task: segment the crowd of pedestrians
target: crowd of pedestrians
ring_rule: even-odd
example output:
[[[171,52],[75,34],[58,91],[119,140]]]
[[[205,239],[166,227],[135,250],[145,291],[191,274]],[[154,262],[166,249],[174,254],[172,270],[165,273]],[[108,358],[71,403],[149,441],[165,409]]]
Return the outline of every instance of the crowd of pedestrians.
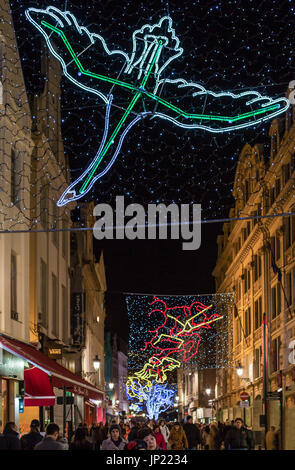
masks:
[[[187,416],[185,423],[176,422],[168,423],[161,419],[157,422],[150,420],[144,424],[132,419],[127,423],[122,422],[118,423],[114,422],[107,425],[102,423],[94,424],[89,428],[86,423],[81,423],[69,440],[61,437],[59,426],[54,423],[47,424],[46,433],[40,433],[40,424],[38,420],[32,420],[30,432],[20,437],[15,422],[7,423],[3,432],[0,436],[0,450],[68,450],[73,451],[112,450],[253,450],[255,445],[252,431],[245,426],[241,418],[236,418],[233,422],[227,421],[225,423],[215,422],[208,424],[193,423],[192,416]],[[272,450],[279,448],[277,437],[278,433],[273,426],[266,434],[265,448]]]

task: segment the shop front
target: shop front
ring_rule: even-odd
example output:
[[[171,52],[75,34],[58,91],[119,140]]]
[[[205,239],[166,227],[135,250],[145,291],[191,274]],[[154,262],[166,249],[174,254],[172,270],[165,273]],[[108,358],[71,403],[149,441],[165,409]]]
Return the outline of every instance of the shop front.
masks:
[[[22,375],[14,374],[12,378],[5,376],[1,380],[1,416],[2,422],[7,422],[7,419],[16,421],[20,426],[21,433],[27,432],[32,419],[39,419],[43,429],[47,423],[54,421],[60,426],[61,432],[71,431],[87,418],[90,425],[97,420],[97,403],[103,403],[104,393],[91,384],[54,361],[28,344],[0,335],[0,349],[6,352],[1,355],[8,353],[22,371]],[[16,411],[19,404],[19,393],[15,383],[22,379],[24,384],[22,413],[12,414],[12,402]],[[7,383],[11,380],[15,385]]]
[[[23,360],[15,356],[4,349],[0,347],[0,432],[2,432],[7,422],[14,421],[18,424],[19,422],[19,415],[23,408],[23,394],[24,368],[25,364]]]

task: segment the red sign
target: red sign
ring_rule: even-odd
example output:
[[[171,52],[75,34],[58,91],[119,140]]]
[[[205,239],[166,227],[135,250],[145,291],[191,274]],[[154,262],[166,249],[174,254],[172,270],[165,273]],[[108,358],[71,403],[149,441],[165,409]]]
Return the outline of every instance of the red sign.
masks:
[[[248,393],[244,391],[245,392],[241,392],[240,396],[241,400],[242,400],[244,401],[249,399],[249,395]]]

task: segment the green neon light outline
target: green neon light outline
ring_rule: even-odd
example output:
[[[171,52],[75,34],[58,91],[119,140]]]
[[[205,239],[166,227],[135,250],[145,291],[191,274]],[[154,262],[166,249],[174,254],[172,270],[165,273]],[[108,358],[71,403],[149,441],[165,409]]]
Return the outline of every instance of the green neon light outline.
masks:
[[[145,90],[141,90],[140,92],[145,94],[152,99],[158,101],[166,107],[171,109],[186,118],[208,120],[225,121],[229,121],[234,122],[245,118],[254,116],[258,114],[262,114],[268,111],[278,109],[281,105],[274,105],[257,110],[232,117],[228,116],[190,114],[173,105],[159,97]],[[111,79],[102,75],[96,74],[85,70],[72,48],[64,33],[64,32],[42,20],[41,24],[56,32],[60,34],[73,59],[77,65],[81,73],[104,81],[108,81],[115,84],[138,91],[138,88],[130,84],[115,79]]]
[[[144,87],[151,73],[162,46],[163,41],[159,39],[157,51],[154,54],[151,65],[142,82],[139,88],[126,82],[111,78],[85,70],[65,34],[63,31],[42,20],[41,24],[47,28],[59,34],[81,74],[117,85],[137,92],[136,93],[112,134],[109,140],[101,152],[101,154],[98,160],[80,189],[79,192],[82,195],[90,182],[100,164],[130,113],[141,95],[142,98],[144,95],[170,109],[186,119],[190,119],[216,121],[234,123],[238,121],[275,110],[280,108],[279,103],[252,111],[236,116],[207,115],[201,114],[188,113],[154,94],[144,89]]]
[[[122,126],[133,108],[137,101],[142,95],[142,93],[140,90],[133,98],[131,102],[125,112],[112,134],[108,142],[102,151],[100,157],[92,169],[87,178],[84,182],[82,186],[79,190],[79,193],[82,194],[85,190],[89,182],[92,178],[97,168],[105,155]],[[142,81],[141,86],[143,88],[147,81],[154,65],[158,55],[162,47],[162,41],[159,41],[156,52],[155,53],[150,67],[146,75]]]
[[[80,72],[84,75],[85,75],[105,81],[119,85],[133,90],[137,90],[138,89],[134,86],[125,82],[124,82],[101,75],[90,72],[85,70],[77,56],[73,50],[71,45],[63,31],[53,26],[46,22],[47,21],[42,20],[41,23],[44,26],[60,35],[67,48],[70,53]]]

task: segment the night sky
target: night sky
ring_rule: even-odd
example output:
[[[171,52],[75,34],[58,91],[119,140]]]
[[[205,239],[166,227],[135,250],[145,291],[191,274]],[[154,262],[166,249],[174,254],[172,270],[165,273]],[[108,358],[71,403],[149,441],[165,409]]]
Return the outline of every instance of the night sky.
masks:
[[[170,64],[170,77],[194,81],[215,92],[227,90],[236,93],[251,89],[274,98],[284,96],[290,80],[294,79],[294,4],[290,1],[181,1],[99,1],[53,1],[38,1],[38,8],[54,5],[62,10],[66,7],[76,16],[79,22],[94,32],[99,32],[106,40],[109,47],[130,52],[132,32],[144,24],[157,22],[163,15],[170,15],[184,51],[183,56]],[[146,119],[135,126],[126,137],[117,161],[105,177],[96,184],[84,200],[114,204],[116,195],[125,195],[126,204],[136,202],[144,205],[157,202],[202,203],[202,219],[226,218],[233,201],[231,193],[238,156],[245,143],[265,143],[265,159],[269,156],[268,123],[245,130],[214,135],[202,130],[192,131],[174,127],[165,122]],[[221,230],[221,224],[209,224],[202,227],[202,245],[198,251],[182,251],[180,241],[112,241],[96,242],[97,249],[104,248],[108,287],[107,305],[111,320],[126,335],[124,292],[168,294],[214,293],[214,284],[211,274],[216,258],[216,236]],[[63,92],[62,107],[65,150],[70,159],[71,177],[76,179],[95,154],[101,140],[104,122],[105,104],[63,79]],[[45,79],[40,74],[40,35],[24,17],[24,9],[36,5],[36,1],[11,1],[13,14],[27,87],[30,93],[40,90]],[[92,47],[86,59],[111,75],[115,73],[107,63],[99,62]],[[117,102],[124,108],[127,103],[125,95],[115,90]]]

